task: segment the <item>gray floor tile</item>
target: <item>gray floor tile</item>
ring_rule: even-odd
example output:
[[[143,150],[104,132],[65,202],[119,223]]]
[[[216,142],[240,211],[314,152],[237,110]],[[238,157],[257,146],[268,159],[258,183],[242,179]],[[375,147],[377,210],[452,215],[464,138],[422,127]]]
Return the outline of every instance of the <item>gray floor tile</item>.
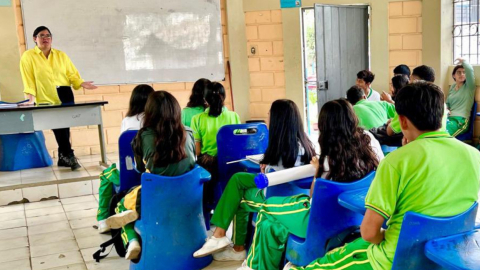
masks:
[[[4,213],[0,214],[0,222],[10,220],[20,219],[24,219],[25,217],[25,213],[22,209],[21,211],[19,211]]]
[[[28,226],[40,225],[43,224],[56,223],[60,221],[67,220],[65,213],[59,213],[57,214],[48,215],[44,216],[34,217],[27,218],[27,222]]]
[[[52,207],[56,206],[60,206],[62,205],[59,200],[47,200],[49,201],[45,201],[29,203],[25,204],[25,210],[32,210],[36,209]]]
[[[16,228],[0,230],[0,240],[15,238],[26,236],[27,236],[27,227],[20,227]]]
[[[8,239],[0,240],[0,251],[1,251],[18,248],[27,247],[29,246],[29,242],[27,237],[25,236],[21,237]]]
[[[76,204],[90,202],[95,202],[96,198],[92,195],[86,195],[88,196],[83,196],[67,198],[61,199],[62,206],[63,205]]]
[[[69,229],[65,230],[63,230],[46,233],[43,234],[29,235],[29,240],[30,246],[40,246],[45,245],[51,243],[56,243],[75,239],[73,232]]]
[[[88,217],[96,217],[97,213],[97,209],[96,208],[92,208],[92,209],[81,210],[77,211],[66,212],[67,218],[70,220],[83,218]]]
[[[66,212],[76,211],[80,210],[93,209],[98,209],[98,202],[93,201],[90,201],[86,202],[72,204],[64,205],[64,208]]]
[[[48,269],[70,265],[83,263],[83,259],[79,251],[71,251],[69,252],[63,252],[55,254],[43,256],[32,258],[32,266],[33,270],[41,270]]]
[[[46,233],[59,231],[64,230],[71,230],[70,225],[66,219],[65,217],[65,220],[49,224],[48,226],[41,225],[29,226],[28,229],[28,236],[42,234]]]
[[[23,259],[14,261],[8,262],[6,262],[0,263],[0,270],[31,270],[30,259]]]
[[[22,227],[26,226],[26,222],[25,218],[21,218],[23,219],[9,220],[0,222],[0,230],[5,229],[15,228]]]
[[[7,262],[15,261],[24,259],[28,259],[30,256],[29,249],[28,247],[24,247],[22,248],[10,249],[8,250],[0,251],[0,263]]]
[[[57,206],[43,208],[26,210],[25,213],[26,217],[29,218],[34,217],[45,216],[55,214],[64,213],[64,210],[62,205]]]
[[[79,249],[77,242],[73,239],[71,240],[67,240],[59,242],[46,244],[37,246],[33,246],[30,248],[31,252],[31,257],[33,258],[47,255],[58,254],[63,252],[78,251]]]

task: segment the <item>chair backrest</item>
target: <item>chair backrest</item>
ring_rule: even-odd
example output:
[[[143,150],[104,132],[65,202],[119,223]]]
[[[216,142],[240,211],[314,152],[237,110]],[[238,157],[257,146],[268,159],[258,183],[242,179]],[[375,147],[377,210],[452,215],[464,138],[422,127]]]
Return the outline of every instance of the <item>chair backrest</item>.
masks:
[[[458,215],[451,217],[433,217],[411,212],[407,212],[404,217],[394,258],[392,270],[416,270],[424,269],[435,270],[443,268],[433,262],[426,257],[424,253],[424,248],[427,241],[437,238],[465,232],[473,230],[478,206],[478,203],[475,202],[468,210]]]
[[[120,186],[117,192],[128,190],[133,187],[139,185],[141,180],[141,175],[135,170],[134,163],[134,154],[132,148],[131,143],[137,134],[138,130],[129,130],[124,132],[120,135],[119,142],[119,158],[120,182]]]
[[[248,155],[263,154],[267,148],[269,132],[266,125],[262,123],[248,123],[250,124],[227,125],[222,127],[217,134],[217,140],[219,177],[220,193],[224,190],[226,184],[233,174],[241,171],[241,167],[239,163],[227,164],[227,162],[243,159]],[[248,132],[243,132],[239,134],[238,130],[248,130]]]
[[[157,269],[171,269],[201,269],[207,266],[212,260],[211,256],[198,259],[193,258],[192,254],[203,245],[207,236],[205,226],[202,207],[203,183],[210,180],[210,174],[197,164],[190,172],[179,176],[171,177],[162,176],[146,173],[142,174],[141,219],[136,223],[141,223],[142,251],[140,264],[144,270]]]
[[[458,135],[456,138],[463,141],[470,140],[474,139],[473,138],[474,132],[474,125],[477,114],[477,103],[478,102],[474,101],[472,108],[470,119],[468,120],[469,122],[469,127],[468,132]]]

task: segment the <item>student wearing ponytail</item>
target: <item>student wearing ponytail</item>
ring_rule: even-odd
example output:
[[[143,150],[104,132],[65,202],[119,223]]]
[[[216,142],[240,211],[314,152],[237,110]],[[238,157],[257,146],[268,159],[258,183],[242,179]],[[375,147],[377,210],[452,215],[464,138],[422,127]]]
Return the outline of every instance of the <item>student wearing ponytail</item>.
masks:
[[[218,178],[217,153],[217,142],[216,137],[219,129],[225,125],[240,124],[241,122],[237,113],[229,111],[224,105],[226,95],[223,85],[217,82],[210,82],[205,89],[205,99],[209,106],[204,112],[192,117],[191,126],[195,140],[196,146],[197,163],[209,171],[213,178],[204,187],[204,204],[213,203],[213,188]]]

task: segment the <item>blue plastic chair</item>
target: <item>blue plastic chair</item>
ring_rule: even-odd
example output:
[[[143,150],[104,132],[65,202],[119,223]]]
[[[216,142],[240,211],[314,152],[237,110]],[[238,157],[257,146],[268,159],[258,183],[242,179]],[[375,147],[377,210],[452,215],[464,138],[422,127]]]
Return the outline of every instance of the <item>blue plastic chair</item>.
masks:
[[[369,188],[361,188],[363,189],[354,190],[345,192],[339,195],[338,199],[338,203],[342,206],[354,212],[364,215],[366,211],[365,206],[365,199]]]
[[[384,155],[386,155],[398,149],[398,147],[385,145],[381,145],[381,148]]]
[[[204,245],[207,236],[202,209],[203,183],[210,180],[210,174],[197,164],[190,172],[177,177],[167,177],[146,173],[142,174],[141,219],[136,222],[136,230],[141,237],[142,249],[140,261],[136,264],[132,262],[129,270],[177,269],[194,270],[205,268],[213,261],[211,256],[195,259],[192,254]]]
[[[394,258],[392,270],[422,270],[426,269],[431,270],[444,269],[427,258],[424,253],[425,245],[429,240],[473,230],[478,206],[478,203],[475,202],[468,210],[458,215],[451,217],[433,217],[411,212],[407,212],[404,217]]]
[[[465,270],[480,270],[480,247],[478,243],[480,243],[480,230],[476,230],[474,231],[470,231],[466,233],[432,240],[428,241],[425,247],[425,254],[428,258],[446,269]]]
[[[134,155],[131,143],[136,136],[138,131],[136,130],[129,130],[124,132],[120,135],[119,142],[119,155],[120,185],[115,187],[115,191],[118,193],[123,191],[127,191],[133,187],[140,185],[141,181],[141,174],[136,171],[134,161]]]
[[[26,169],[45,167],[51,166],[53,162],[45,146],[45,138],[42,131],[38,131],[33,133],[28,133],[5,135],[0,135],[0,171],[14,171]]]
[[[248,155],[252,155],[261,154],[265,152],[268,145],[268,130],[266,125],[262,123],[251,123],[249,124],[227,125],[222,127],[217,134],[217,146],[218,152],[217,156],[218,160],[219,176],[219,181],[217,187],[215,187],[215,202],[218,202],[225,187],[229,180],[235,173],[245,171],[240,162],[229,164],[227,162],[244,159]],[[253,130],[255,129],[257,133],[243,134],[235,134],[235,130]]]
[[[474,102],[471,113],[471,116],[469,120],[469,129],[467,133],[461,134],[456,137],[458,140],[465,141],[472,141],[474,133],[474,125],[477,114],[477,102]]]
[[[294,235],[290,235],[287,243],[286,254],[286,259],[296,265],[301,266],[307,265],[314,260],[325,255],[328,240],[334,237],[348,228],[360,225],[363,218],[363,216],[348,210],[340,206],[337,201],[338,195],[345,191],[369,187],[375,176],[375,172],[371,172],[364,178],[352,183],[340,183],[322,179],[317,179],[314,189],[308,227],[307,229],[306,238],[301,238]]]

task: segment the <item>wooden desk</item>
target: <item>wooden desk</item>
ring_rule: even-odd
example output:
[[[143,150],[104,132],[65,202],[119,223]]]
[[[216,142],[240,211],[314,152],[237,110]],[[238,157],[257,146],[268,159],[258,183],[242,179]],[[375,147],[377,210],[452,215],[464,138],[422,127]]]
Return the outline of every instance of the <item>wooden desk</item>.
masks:
[[[8,134],[27,133],[44,130],[75,127],[80,126],[97,125],[98,128],[101,152],[101,160],[100,165],[107,166],[107,162],[101,108],[109,102],[103,101],[86,101],[67,104],[38,106],[33,105],[25,106],[21,106],[14,108],[0,108],[0,135]]]

